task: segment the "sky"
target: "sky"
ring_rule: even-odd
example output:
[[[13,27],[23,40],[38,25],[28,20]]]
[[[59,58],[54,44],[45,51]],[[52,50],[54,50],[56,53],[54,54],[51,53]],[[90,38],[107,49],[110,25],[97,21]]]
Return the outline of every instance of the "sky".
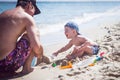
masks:
[[[39,1],[120,1],[120,0],[36,0]],[[0,0],[1,1],[18,1],[16,0]]]

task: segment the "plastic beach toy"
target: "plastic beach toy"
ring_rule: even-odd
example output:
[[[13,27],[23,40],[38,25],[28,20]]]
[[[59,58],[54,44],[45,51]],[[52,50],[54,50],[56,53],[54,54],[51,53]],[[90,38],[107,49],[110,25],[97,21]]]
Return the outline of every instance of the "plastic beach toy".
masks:
[[[73,68],[83,68],[89,66],[92,62],[93,64],[93,62],[95,59],[94,55],[93,57],[91,57],[82,61],[81,61],[78,63],[74,65],[73,64]]]
[[[103,58],[98,56],[97,56],[96,59],[96,61],[99,61]]]
[[[105,53],[106,52],[101,52],[100,55],[100,57],[103,57]]]
[[[34,57],[32,61],[31,66],[34,67],[36,65],[37,61],[37,57]]]
[[[90,66],[94,66],[96,62],[101,60],[105,54],[105,52],[101,52],[99,56],[96,56],[96,57],[92,63],[88,65]]]
[[[62,69],[72,68],[72,64],[69,60],[68,65],[62,66],[59,67]]]
[[[57,64],[55,63],[53,63],[52,66],[53,67],[57,66]]]
[[[100,54],[96,56],[94,56],[79,62],[79,63],[73,65],[73,68],[81,68],[89,66],[94,66],[95,64],[96,63],[101,60],[105,57],[106,57],[111,53],[100,52]]]
[[[94,66],[95,64],[96,63],[93,63],[89,64],[89,66]]]

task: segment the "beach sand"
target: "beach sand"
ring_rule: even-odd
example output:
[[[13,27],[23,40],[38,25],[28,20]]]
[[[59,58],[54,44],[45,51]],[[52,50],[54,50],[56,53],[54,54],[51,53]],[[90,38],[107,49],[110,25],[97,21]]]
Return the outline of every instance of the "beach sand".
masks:
[[[104,22],[103,25],[101,21],[102,26],[101,24],[99,28],[100,29],[96,29],[96,27],[93,27],[93,29],[86,29],[89,30],[88,33],[89,35],[94,36],[95,33],[95,37],[92,39],[95,41],[100,45],[100,49],[99,53],[103,52],[109,55],[104,56],[101,60],[96,62],[96,63],[92,66],[79,67],[74,65],[80,62],[80,60],[78,59],[76,59],[74,64],[73,62],[73,68],[61,69],[59,64],[58,66],[52,67],[52,63],[50,64],[41,63],[41,64],[35,67],[34,68],[33,72],[30,73],[26,75],[22,76],[15,76],[11,78],[7,78],[6,80],[120,80],[120,42],[120,21],[117,21],[112,23],[108,21],[108,23]],[[59,43],[51,45],[45,47],[45,52],[46,54],[50,53],[49,54],[62,47],[65,43],[64,41],[63,43]],[[57,59],[61,59],[65,57],[70,51],[70,50],[67,51],[63,53],[65,54],[60,54],[57,58]],[[99,38],[99,35],[102,35],[102,37],[100,36]],[[101,34],[99,33],[102,32]],[[2,80],[4,80],[3,78]],[[95,30],[97,31],[94,31]]]

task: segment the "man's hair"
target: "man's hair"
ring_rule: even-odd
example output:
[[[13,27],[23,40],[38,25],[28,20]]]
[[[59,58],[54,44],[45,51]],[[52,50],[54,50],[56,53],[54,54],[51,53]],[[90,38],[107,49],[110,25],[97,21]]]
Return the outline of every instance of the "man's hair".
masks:
[[[36,0],[17,0],[16,8],[18,6],[22,6],[22,8],[25,8],[27,4],[31,2],[34,7],[35,7],[35,11],[34,15],[40,14],[41,12],[39,8],[38,8],[36,4]]]
[[[19,6],[23,6],[21,7],[25,8],[25,6],[31,1],[27,0],[26,1],[22,0],[20,1],[18,0],[17,5],[16,3],[16,7]]]

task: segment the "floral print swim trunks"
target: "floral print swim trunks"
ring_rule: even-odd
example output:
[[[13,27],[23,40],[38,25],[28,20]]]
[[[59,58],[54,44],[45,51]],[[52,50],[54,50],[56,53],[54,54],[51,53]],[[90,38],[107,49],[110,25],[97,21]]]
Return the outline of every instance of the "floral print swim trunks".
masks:
[[[23,66],[26,60],[30,53],[30,45],[28,41],[28,40],[22,38],[17,42],[16,47],[11,53],[2,60],[0,60],[0,73],[3,72],[1,73],[6,72],[14,72],[22,66]]]

